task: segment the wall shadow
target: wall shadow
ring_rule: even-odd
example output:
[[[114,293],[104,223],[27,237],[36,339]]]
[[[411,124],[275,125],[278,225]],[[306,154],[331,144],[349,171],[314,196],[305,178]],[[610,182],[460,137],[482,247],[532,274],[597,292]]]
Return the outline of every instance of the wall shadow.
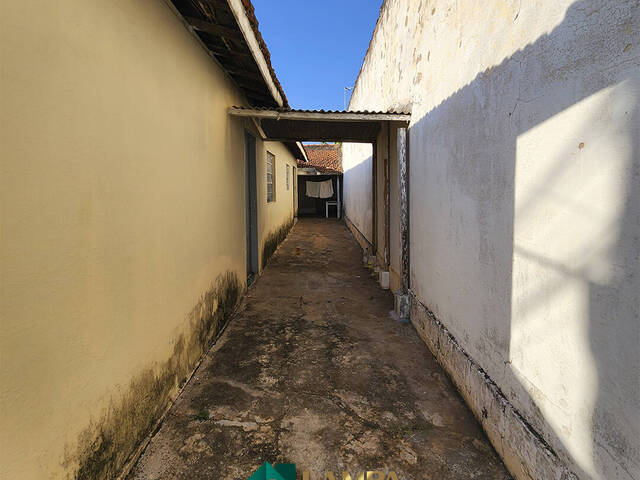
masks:
[[[623,472],[631,479],[640,479],[640,96],[636,96],[635,105],[630,105],[630,139],[633,143],[633,154],[626,167],[625,203],[617,227],[618,233],[611,255],[611,261],[615,268],[609,281],[605,283],[588,282],[589,303],[589,339],[598,374],[598,393],[592,416],[594,451],[616,458],[625,458],[628,462],[617,464],[622,472],[616,472],[616,478],[625,478]],[[600,456],[594,456],[595,465],[603,472]],[[626,376],[624,384],[619,382],[620,372],[624,372]],[[636,87],[636,95],[640,89]]]
[[[372,165],[373,157],[371,153],[363,161],[349,168],[345,168],[343,159],[343,202],[345,214],[365,238],[369,243],[373,244],[372,208],[371,203],[372,194],[371,190],[372,180]],[[358,206],[364,207],[364,210],[358,210]]]
[[[640,479],[640,311],[640,235],[639,230],[640,190],[640,117],[638,93],[640,60],[639,9],[636,1],[579,0],[570,5],[561,24],[496,65],[477,74],[475,78],[410,126],[411,190],[411,285],[422,284],[416,295],[440,318],[463,346],[489,374],[547,444],[580,478]],[[513,323],[513,285],[522,278],[514,278],[514,227],[516,219],[516,173],[519,138],[593,95],[628,81],[637,95],[628,106],[625,134],[632,147],[625,166],[625,203],[615,224],[606,227],[616,238],[608,255],[614,272],[606,283],[595,282],[582,272],[564,271],[551,254],[532,259],[561,276],[576,275],[585,288],[587,344],[596,369],[597,388],[591,421],[591,460],[574,458],[563,439],[571,433],[560,432],[548,422],[530,388],[511,367]],[[560,154],[551,170],[522,208],[535,208],[538,196],[543,194],[572,160]],[[459,281],[456,292],[445,292],[450,286],[438,285],[438,272],[424,273],[435,266],[435,270],[454,269],[454,273],[441,273]],[[557,291],[552,288],[531,293],[535,305],[544,305]],[[440,244],[430,245],[428,240],[439,227],[449,230],[438,237]],[[461,321],[447,316],[450,310],[470,312]],[[555,319],[550,318],[546,334],[553,335]],[[578,192],[568,191],[566,201],[569,206]],[[470,327],[463,320],[478,318],[478,324]],[[446,258],[456,258],[455,265],[444,265]],[[419,258],[426,259],[426,267],[416,266]],[[423,180],[427,179],[436,188],[431,192]],[[566,389],[571,389],[572,378],[566,378]],[[449,198],[441,185],[450,185]],[[525,292],[530,286],[518,284]],[[576,141],[574,150],[583,149]],[[478,338],[468,335],[469,328]],[[603,170],[608,159],[603,157]],[[455,304],[464,304],[461,311]]]

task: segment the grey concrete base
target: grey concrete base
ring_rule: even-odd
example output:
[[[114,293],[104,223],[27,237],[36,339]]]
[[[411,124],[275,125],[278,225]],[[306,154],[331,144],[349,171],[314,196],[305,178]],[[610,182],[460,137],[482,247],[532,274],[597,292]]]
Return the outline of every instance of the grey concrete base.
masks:
[[[563,480],[578,480],[577,475],[564,465],[553,450],[514,407],[495,383],[473,359],[466,352],[435,315],[410,292],[410,319],[420,336],[445,370],[482,426],[491,442],[513,476],[518,480],[544,479]]]
[[[408,320],[410,315],[410,304],[409,295],[401,291],[394,292],[394,311],[397,318],[401,320]]]
[[[362,270],[359,246],[338,222],[303,218],[282,245],[214,347],[208,351],[202,365],[156,433],[127,480],[248,478],[263,459],[248,451],[295,463],[299,472],[308,471],[310,480],[343,479],[342,471],[349,471],[352,478],[419,480],[507,479],[507,472],[441,367],[424,351],[414,330],[388,318],[388,296]],[[296,246],[313,244],[315,249],[300,257],[296,253]],[[309,284],[318,284],[309,295]],[[357,474],[367,468],[371,474]]]

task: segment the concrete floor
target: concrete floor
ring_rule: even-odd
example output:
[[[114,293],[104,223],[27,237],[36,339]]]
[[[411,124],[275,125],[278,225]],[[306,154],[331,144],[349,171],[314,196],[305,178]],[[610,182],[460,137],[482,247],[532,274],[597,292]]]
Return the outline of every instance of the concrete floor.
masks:
[[[185,389],[129,477],[133,479],[246,479],[262,462],[296,463],[298,472],[309,470],[311,480],[324,480],[326,471],[335,472],[338,480],[345,469],[354,477],[363,470],[395,471],[398,479],[508,479],[508,474],[469,410],[410,324],[397,323],[388,315],[393,306],[392,294],[381,289],[361,262],[362,252],[342,222],[336,220],[306,219],[299,221],[270,262],[264,274],[249,291],[240,310]]]

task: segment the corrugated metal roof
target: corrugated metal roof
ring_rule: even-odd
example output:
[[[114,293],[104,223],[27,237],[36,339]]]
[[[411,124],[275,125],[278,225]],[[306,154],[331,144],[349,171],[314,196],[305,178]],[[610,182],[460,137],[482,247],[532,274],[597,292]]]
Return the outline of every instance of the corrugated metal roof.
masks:
[[[234,109],[245,110],[275,111],[281,113],[303,113],[326,114],[348,114],[381,115],[391,115],[395,114],[400,115],[410,115],[412,112],[389,110],[391,111],[380,111],[358,110],[326,110],[320,109],[316,110],[306,109],[281,108],[259,107],[233,106]]]
[[[312,110],[277,108],[255,108],[240,106],[242,107],[230,107],[228,111],[229,115],[239,117],[250,117],[258,121],[262,130],[263,137],[271,140],[282,141],[313,141],[317,142],[330,141],[365,143],[373,142],[385,122],[399,122],[408,123],[411,119],[411,114],[394,112],[354,111],[324,110]]]

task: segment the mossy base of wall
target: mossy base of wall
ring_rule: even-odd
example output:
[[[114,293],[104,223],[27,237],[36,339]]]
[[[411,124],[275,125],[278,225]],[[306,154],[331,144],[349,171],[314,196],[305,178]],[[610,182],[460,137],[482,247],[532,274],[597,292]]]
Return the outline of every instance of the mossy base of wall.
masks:
[[[234,312],[243,287],[235,273],[228,272],[218,277],[213,287],[205,293],[189,315],[189,334],[179,336],[170,357],[164,364],[150,367],[136,376],[123,396],[113,399],[105,413],[98,419],[93,421],[81,434],[76,446],[66,446],[65,465],[69,472],[69,477],[78,480],[111,480],[117,477],[135,452],[140,443],[144,441],[199,363],[201,357],[210,347]]]
[[[270,233],[266,238],[263,245],[262,254],[262,269],[265,268],[269,259],[275,252],[280,243],[285,239],[295,223],[295,218],[291,218],[277,229],[276,231]]]
[[[500,389],[486,373],[462,348],[456,340],[434,314],[410,292],[410,319],[420,336],[449,376],[477,419],[481,424],[491,442],[512,475],[518,480],[577,480],[577,476],[565,465],[560,460],[557,455],[538,433],[531,426],[509,401]]]

